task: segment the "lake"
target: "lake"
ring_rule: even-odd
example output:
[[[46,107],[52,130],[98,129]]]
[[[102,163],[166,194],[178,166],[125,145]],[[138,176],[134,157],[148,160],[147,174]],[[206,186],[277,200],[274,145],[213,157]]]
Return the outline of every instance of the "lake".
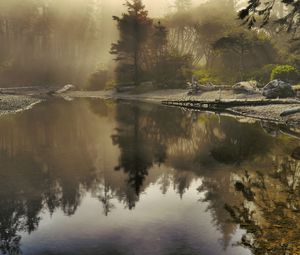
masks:
[[[300,162],[299,141],[294,130],[288,135],[277,125],[268,123],[239,121],[233,118],[214,114],[187,111],[155,105],[129,102],[119,102],[83,99],[71,101],[57,99],[39,104],[32,109],[18,114],[2,116],[0,122],[0,254],[51,255],[103,254],[210,255],[287,254],[295,254],[300,248]]]

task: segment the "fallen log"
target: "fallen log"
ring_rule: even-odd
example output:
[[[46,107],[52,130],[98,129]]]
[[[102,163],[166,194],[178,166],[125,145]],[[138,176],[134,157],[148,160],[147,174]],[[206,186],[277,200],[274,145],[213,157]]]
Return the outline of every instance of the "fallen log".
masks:
[[[226,90],[231,90],[232,88],[232,87],[225,85],[199,85],[198,87],[200,91],[208,92],[211,91]]]
[[[291,104],[299,104],[300,106],[300,102],[299,100],[291,99],[258,99],[251,100],[241,99],[230,99],[228,100],[170,100],[162,101],[162,104],[171,106],[175,106],[189,108],[197,109],[214,110],[223,110],[228,108],[246,106],[262,106],[271,105],[286,104],[284,105]]]
[[[282,117],[287,116],[300,112],[300,107],[296,107],[298,108],[294,108],[283,111],[280,115]]]

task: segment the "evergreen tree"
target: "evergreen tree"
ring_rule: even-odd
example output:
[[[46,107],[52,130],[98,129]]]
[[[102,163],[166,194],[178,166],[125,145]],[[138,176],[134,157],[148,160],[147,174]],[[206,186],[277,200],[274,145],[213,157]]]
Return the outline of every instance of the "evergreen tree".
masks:
[[[248,5],[243,9],[239,13],[239,18],[243,20],[246,25],[250,28],[254,27],[258,20],[261,20],[261,26],[265,26],[269,21],[272,15],[277,9],[278,4],[281,9],[278,14],[279,18],[275,22],[285,27],[288,32],[292,31],[292,32],[296,33],[300,23],[300,0],[273,0],[269,1],[263,0],[249,0]],[[287,7],[288,11],[286,14],[283,14],[283,5]]]
[[[151,32],[152,28],[153,20],[148,17],[148,12],[143,4],[141,0],[129,0],[131,1],[126,1],[125,5],[127,8],[127,13],[122,14],[122,16],[118,17],[114,16],[113,19],[117,22],[119,33],[119,39],[117,43],[113,43],[111,49],[111,54],[116,55],[115,60],[119,62],[118,71],[118,81],[122,80],[133,81],[135,85],[139,84],[141,78],[140,71],[140,60],[143,46],[147,41]]]

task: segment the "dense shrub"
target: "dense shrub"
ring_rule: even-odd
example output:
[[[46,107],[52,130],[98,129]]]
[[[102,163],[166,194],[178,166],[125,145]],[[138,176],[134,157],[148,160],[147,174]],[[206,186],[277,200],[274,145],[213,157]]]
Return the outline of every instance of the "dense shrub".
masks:
[[[251,80],[255,80],[256,81],[262,86],[263,86],[270,81],[270,79],[272,71],[276,65],[272,64],[270,64],[263,66],[263,67],[256,70],[251,73],[247,76],[247,79]]]
[[[274,67],[271,74],[271,80],[278,79],[289,82],[294,83],[298,81],[299,79],[299,72],[295,67],[288,65],[278,65]]]
[[[193,75],[200,84],[204,84],[202,85],[213,83],[211,84],[216,84],[220,83],[220,81],[218,77],[217,77],[208,70],[206,69],[199,69],[201,70],[197,70],[193,71]]]
[[[105,89],[106,84],[108,81],[108,72],[105,70],[99,70],[89,76],[88,87],[86,87],[90,90],[100,90]]]
[[[160,59],[156,66],[155,65],[154,76],[156,85],[160,88],[183,88],[186,86],[186,82],[190,79],[191,75],[191,70],[192,66],[191,59],[189,55],[180,56],[175,54],[168,53]]]

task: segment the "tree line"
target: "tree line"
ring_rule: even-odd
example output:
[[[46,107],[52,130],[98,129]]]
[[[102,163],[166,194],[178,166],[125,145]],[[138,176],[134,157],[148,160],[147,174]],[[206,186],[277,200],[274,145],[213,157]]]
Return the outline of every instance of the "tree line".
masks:
[[[270,80],[272,71],[276,68],[281,72],[287,72],[288,81],[295,83],[299,81],[299,75],[300,57],[297,36],[299,24],[299,1],[249,1],[221,0],[223,1],[210,0],[194,8],[188,0],[175,0],[175,10],[159,20],[150,17],[142,0],[131,0],[124,3],[127,12],[118,17],[114,16],[119,33],[119,40],[111,45],[111,53],[115,56],[116,64],[116,79],[117,85],[131,85],[150,84],[158,88],[177,88],[184,87],[186,83],[193,76],[201,83],[221,83],[232,84],[236,82],[251,79],[264,84]],[[288,33],[284,37],[279,33],[281,29]]]
[[[220,0],[209,0],[196,6],[191,4],[191,0],[175,0],[167,14],[159,19],[150,16],[142,0],[134,0],[124,1],[125,9],[124,14],[118,15],[120,6],[113,10],[111,4],[102,0],[79,0],[71,4],[66,0],[0,0],[0,86],[59,85],[69,83],[96,90],[114,86],[148,84],[156,88],[182,88],[193,75],[200,83],[231,84],[242,80],[255,79],[263,84],[270,80],[272,72],[287,73],[286,77],[293,82],[298,82],[300,61],[299,40],[299,1],[274,0],[270,1]],[[111,13],[115,13],[114,19],[115,27],[111,18]],[[116,59],[115,64],[110,58]],[[115,39],[109,52],[109,47]]]

